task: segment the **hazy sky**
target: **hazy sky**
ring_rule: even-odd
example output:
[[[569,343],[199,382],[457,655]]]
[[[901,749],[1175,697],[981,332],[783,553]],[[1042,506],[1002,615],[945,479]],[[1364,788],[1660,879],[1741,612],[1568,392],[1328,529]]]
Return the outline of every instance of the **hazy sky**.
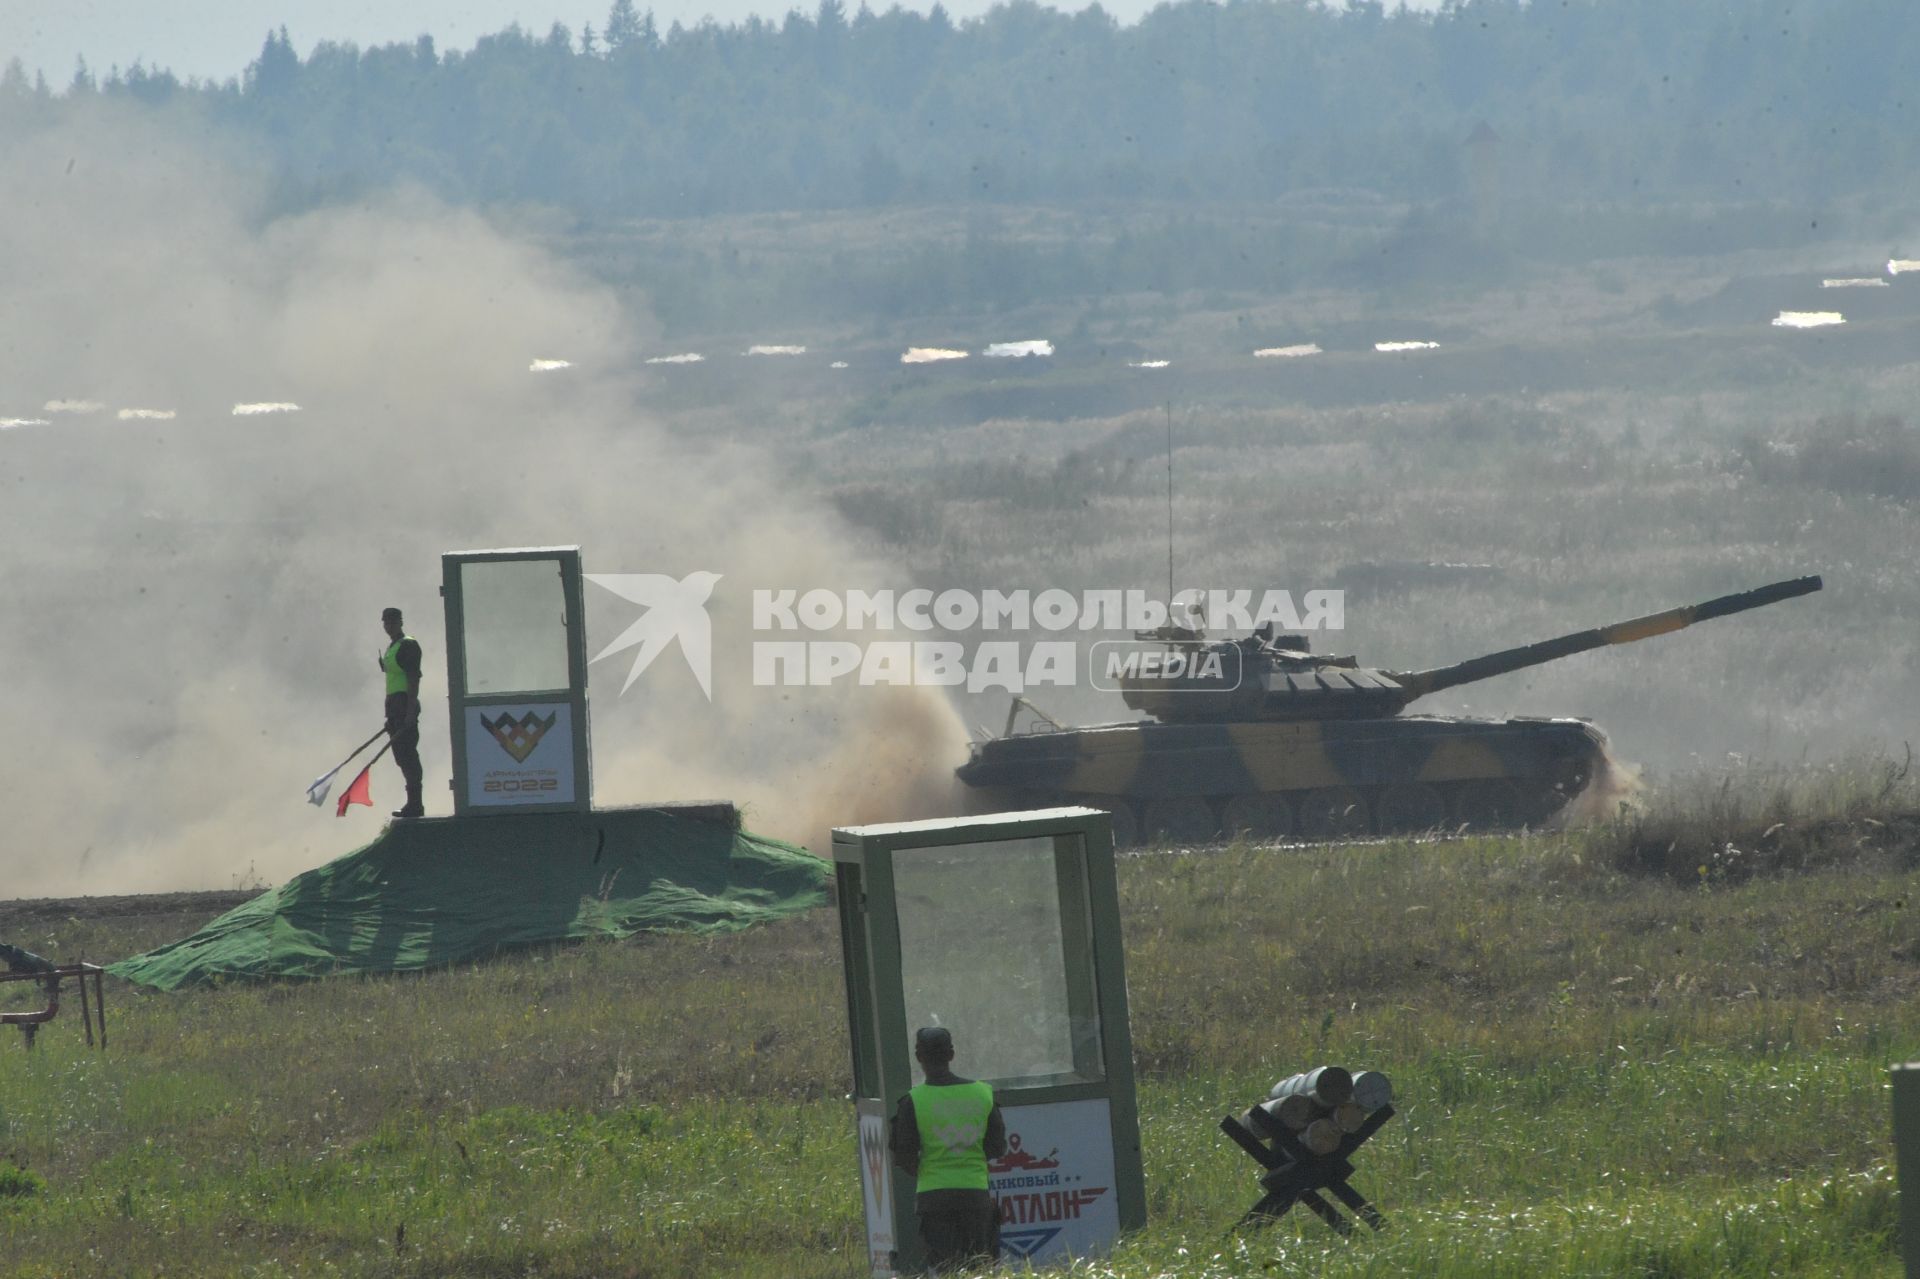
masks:
[[[238,75],[257,55],[268,31],[284,24],[303,57],[320,40],[351,41],[363,46],[410,40],[426,31],[444,48],[470,48],[476,38],[515,23],[542,34],[557,20],[576,33],[584,21],[601,28],[610,0],[174,0],[0,0],[0,60],[17,57],[31,70],[42,70],[54,87],[65,87],[81,55],[98,74],[139,61],[186,76],[221,79]],[[812,13],[816,0],[638,0],[637,9],[652,8],[663,31],[675,19],[689,26],[708,14],[725,23],[756,13],[776,19],[794,7]],[[1102,0],[1108,10],[1123,21],[1133,21],[1153,6],[1156,0]],[[959,19],[990,9],[992,0],[945,0],[948,12]],[[1050,7],[1078,11],[1086,0],[1056,0]],[[904,7],[926,12],[933,0],[906,0]],[[858,0],[846,0],[848,11],[858,10]]]

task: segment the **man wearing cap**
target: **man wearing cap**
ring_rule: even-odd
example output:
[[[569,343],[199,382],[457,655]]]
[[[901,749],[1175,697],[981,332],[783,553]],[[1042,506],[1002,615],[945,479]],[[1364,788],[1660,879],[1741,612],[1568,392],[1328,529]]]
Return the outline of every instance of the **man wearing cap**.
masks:
[[[915,1056],[926,1080],[898,1102],[889,1139],[895,1164],[916,1178],[916,1214],[929,1268],[940,1274],[966,1264],[999,1260],[997,1210],[988,1186],[987,1161],[1006,1153],[1005,1123],[990,1084],[963,1079],[952,1072],[954,1045],[949,1029],[925,1026],[915,1033]]]
[[[418,751],[422,652],[419,643],[405,632],[401,610],[390,606],[382,611],[382,624],[390,642],[378,659],[385,679],[385,722],[395,763],[402,773],[406,792],[405,806],[393,812],[395,818],[417,818],[424,815],[422,796],[422,767]]]

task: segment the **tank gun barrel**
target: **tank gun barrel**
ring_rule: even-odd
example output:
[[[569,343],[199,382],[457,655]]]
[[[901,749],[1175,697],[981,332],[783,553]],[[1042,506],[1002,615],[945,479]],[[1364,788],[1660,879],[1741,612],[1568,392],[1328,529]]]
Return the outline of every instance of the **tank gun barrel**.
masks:
[[[1392,674],[1391,678],[1406,691],[1408,701],[1445,689],[1485,679],[1601,647],[1632,642],[1683,629],[1696,623],[1749,610],[1822,590],[1822,578],[1816,575],[1784,581],[1688,606],[1671,609],[1490,654],[1455,664],[1421,671]]]

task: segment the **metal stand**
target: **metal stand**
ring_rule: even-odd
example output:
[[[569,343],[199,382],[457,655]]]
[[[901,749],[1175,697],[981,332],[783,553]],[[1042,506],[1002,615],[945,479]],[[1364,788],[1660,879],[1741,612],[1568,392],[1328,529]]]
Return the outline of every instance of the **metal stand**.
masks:
[[[1218,1126],[1266,1170],[1259,1181],[1266,1194],[1236,1223],[1236,1230],[1254,1221],[1263,1224],[1283,1215],[1299,1201],[1341,1235],[1351,1235],[1353,1224],[1319,1192],[1331,1193],[1377,1232],[1386,1225],[1383,1216],[1347,1181],[1355,1172],[1350,1156],[1396,1113],[1390,1104],[1372,1112],[1359,1129],[1343,1137],[1339,1146],[1328,1155],[1314,1155],[1291,1130],[1257,1106],[1248,1114],[1252,1124],[1261,1131],[1257,1134],[1235,1117],[1224,1117]]]
[[[21,1028],[27,1049],[33,1049],[38,1028],[58,1015],[60,1004],[60,983],[67,978],[77,978],[79,987],[81,1010],[87,1045],[93,1047],[97,1045],[103,1049],[107,1043],[102,966],[84,962],[54,966],[44,970],[0,973],[0,983],[31,981],[40,983],[46,990],[46,1007],[32,1011],[0,1013],[0,1025],[16,1025]],[[93,987],[91,1001],[88,993],[89,977]]]

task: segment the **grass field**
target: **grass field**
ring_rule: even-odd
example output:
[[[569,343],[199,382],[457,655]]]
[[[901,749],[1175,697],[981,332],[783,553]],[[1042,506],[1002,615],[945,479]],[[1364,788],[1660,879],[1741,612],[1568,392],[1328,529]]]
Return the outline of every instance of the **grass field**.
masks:
[[[1737,772],[1674,791],[1639,817],[1562,835],[1312,848],[1230,848],[1125,858],[1121,878],[1151,1224],[1082,1275],[1893,1275],[1898,1271],[1885,1066],[1920,1052],[1920,858],[1915,781],[1896,766]],[[0,1272],[11,1276],[194,1275],[606,1276],[851,1276],[859,1272],[858,1194],[835,926],[824,910],[741,936],[656,938],[528,953],[422,977],[229,988],[168,997],[112,986],[109,1051],[88,1052],[72,1019],[54,1023],[31,1055],[0,1041]],[[1357,1183],[1390,1217],[1388,1232],[1340,1243],[1309,1217],[1238,1235],[1231,1227],[1258,1195],[1251,1163],[1214,1128],[1283,1074],[1329,1060],[1389,1071],[1401,1113],[1363,1153]],[[58,958],[128,952],[197,924],[190,899],[153,914],[88,919],[88,907],[0,906],[0,935]]]

